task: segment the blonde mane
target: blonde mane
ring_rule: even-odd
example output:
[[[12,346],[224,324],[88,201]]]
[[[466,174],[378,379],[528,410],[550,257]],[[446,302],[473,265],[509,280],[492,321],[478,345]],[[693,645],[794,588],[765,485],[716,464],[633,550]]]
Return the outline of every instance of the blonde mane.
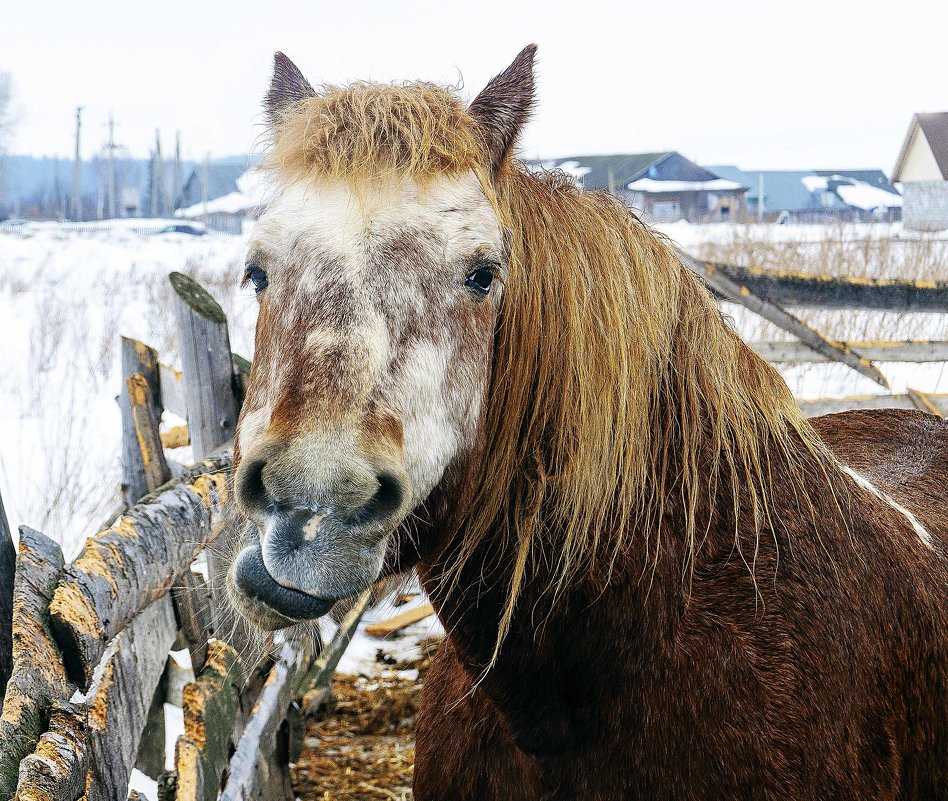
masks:
[[[279,121],[265,166],[286,181],[309,179],[364,180],[402,175],[423,181],[432,176],[474,170],[510,236],[510,265],[494,351],[491,384],[486,401],[485,450],[474,499],[461,525],[447,574],[451,583],[486,537],[504,537],[517,554],[497,644],[502,642],[533,555],[541,544],[555,544],[554,591],[560,591],[593,567],[609,569],[636,537],[654,561],[659,556],[662,513],[673,503],[686,519],[685,550],[691,560],[704,532],[698,530],[698,510],[709,506],[721,486],[730,486],[735,519],[743,490],[758,532],[770,526],[770,464],[777,459],[793,466],[799,443],[817,457],[828,454],[775,369],[755,355],[724,322],[710,294],[680,262],[671,247],[607,193],[580,191],[563,175],[533,175],[511,160],[491,174],[477,125],[450,91],[428,84],[389,86],[359,84],[330,89],[300,103]],[[806,500],[801,478],[793,489]]]

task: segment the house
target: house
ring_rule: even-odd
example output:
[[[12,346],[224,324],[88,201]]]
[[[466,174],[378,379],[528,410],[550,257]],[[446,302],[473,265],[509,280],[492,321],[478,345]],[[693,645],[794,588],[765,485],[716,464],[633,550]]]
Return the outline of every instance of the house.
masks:
[[[742,170],[732,165],[707,167],[723,178],[749,186],[746,198],[748,216],[770,222],[895,221],[901,218],[902,196],[881,170],[763,170]],[[760,201],[761,189],[763,193],[762,205]]]
[[[904,198],[903,221],[906,228],[930,231],[948,229],[948,112],[935,113],[919,113],[914,115],[902,145],[893,173],[893,181],[901,183]]]
[[[536,170],[553,169],[561,170],[586,189],[602,189],[615,194],[651,222],[670,222],[682,220],[698,223],[731,220],[744,214],[744,196],[748,186],[725,178],[673,151],[653,153],[594,156],[572,156],[559,159],[527,162],[528,168]]]
[[[176,217],[202,221],[209,230],[237,234],[242,233],[244,222],[258,218],[263,209],[265,198],[265,186],[258,171],[237,168],[237,175],[231,178],[232,168],[224,165],[214,165],[208,168],[208,189],[206,203],[203,194],[204,167],[195,167],[185,184],[179,199],[180,206],[174,213]]]

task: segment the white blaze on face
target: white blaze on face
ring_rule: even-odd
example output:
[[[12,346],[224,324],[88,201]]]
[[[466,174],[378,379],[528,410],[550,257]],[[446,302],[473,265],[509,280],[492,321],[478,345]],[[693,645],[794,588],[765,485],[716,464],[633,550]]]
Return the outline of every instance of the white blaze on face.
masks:
[[[262,298],[270,321],[283,321],[286,333],[268,340],[270,361],[254,378],[268,384],[252,388],[253,410],[245,414],[239,437],[244,454],[260,439],[280,401],[277,393],[296,378],[291,368],[309,376],[301,385],[308,393],[339,394],[342,408],[333,411],[333,397],[313,398],[314,419],[307,419],[300,434],[299,452],[325,451],[323,459],[334,459],[326,434],[345,420],[354,426],[367,413],[392,416],[401,423],[403,436],[402,465],[411,483],[411,507],[421,503],[438,483],[450,463],[473,445],[488,377],[489,357],[502,283],[495,281],[486,299],[464,283],[467,274],[484,261],[502,264],[502,239],[497,217],[474,174],[436,178],[423,186],[409,180],[380,187],[301,183],[286,188],[259,221],[250,248],[269,278]],[[323,359],[326,371],[335,370],[338,382],[324,381]]]

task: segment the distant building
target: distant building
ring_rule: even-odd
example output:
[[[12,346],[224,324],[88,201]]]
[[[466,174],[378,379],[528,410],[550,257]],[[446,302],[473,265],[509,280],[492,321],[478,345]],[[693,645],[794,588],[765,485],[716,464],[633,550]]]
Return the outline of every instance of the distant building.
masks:
[[[238,234],[242,232],[245,221],[257,219],[262,211],[265,203],[266,188],[260,173],[254,170],[241,170],[232,181],[226,179],[227,173],[220,169],[217,173],[218,179],[215,184],[208,180],[209,188],[206,204],[203,195],[203,167],[196,167],[186,183],[181,196],[182,203],[194,199],[194,176],[197,175],[198,196],[196,201],[175,210],[176,217],[202,221],[209,230]],[[213,167],[208,172],[210,177],[213,173]]]
[[[939,230],[948,229],[948,112],[915,114],[910,124],[893,172],[893,181],[901,183],[905,200],[903,218],[905,227],[920,230]]]
[[[748,186],[717,174],[712,170],[700,166],[674,151],[669,152],[596,156],[573,156],[552,160],[528,161],[527,166],[535,170],[558,169],[567,173],[580,185],[587,189],[602,189],[617,195],[650,222],[671,222],[682,220],[696,223],[726,221],[742,216],[745,210],[744,199]]]
[[[804,171],[742,170],[732,165],[707,167],[723,178],[740,183],[749,187],[746,197],[746,207],[749,216],[756,219],[760,214],[767,222],[894,221],[901,219],[903,198],[881,170],[812,170]],[[761,186],[763,195],[761,208]]]

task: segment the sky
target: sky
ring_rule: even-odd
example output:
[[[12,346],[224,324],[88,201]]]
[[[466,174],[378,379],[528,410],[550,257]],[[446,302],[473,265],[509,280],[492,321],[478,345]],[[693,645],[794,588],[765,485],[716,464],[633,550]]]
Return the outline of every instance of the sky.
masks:
[[[184,158],[220,157],[252,151],[263,135],[260,101],[268,85],[274,50],[284,50],[314,84],[425,79],[458,87],[467,101],[527,43],[538,43],[536,114],[521,136],[520,153],[527,157],[675,150],[702,164],[736,164],[746,169],[880,168],[890,172],[913,112],[948,110],[948,66],[944,54],[944,33],[948,26],[948,2],[906,0],[896,3],[800,0],[794,3],[675,0],[660,2],[533,2],[482,0],[460,4],[422,0],[324,2],[277,0],[211,2],[164,0],[160,3],[46,1],[6,3],[0,13],[0,71],[11,72],[19,118],[12,153],[72,156],[75,106],[83,106],[82,155],[88,159],[103,148],[110,111],[116,120],[116,141],[136,157],[146,157],[159,128],[165,155],[180,130]]]

